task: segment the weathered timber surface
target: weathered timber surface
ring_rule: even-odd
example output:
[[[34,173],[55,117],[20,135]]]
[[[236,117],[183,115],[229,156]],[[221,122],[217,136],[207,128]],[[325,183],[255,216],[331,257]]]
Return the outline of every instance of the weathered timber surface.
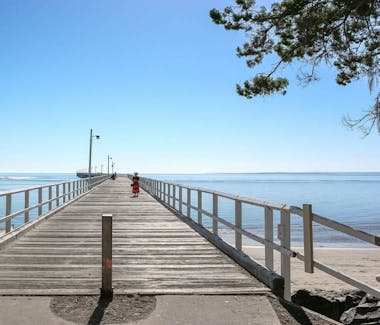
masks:
[[[0,295],[9,294],[13,295],[32,294],[46,295],[57,294],[98,294],[101,286],[101,222],[102,214],[109,213],[113,215],[113,286],[115,293],[172,294],[246,294],[268,292],[268,288],[235,263],[149,195],[143,191],[138,198],[133,199],[129,180],[121,177],[114,181],[110,180],[100,185],[92,192],[62,210],[4,248],[0,252]]]

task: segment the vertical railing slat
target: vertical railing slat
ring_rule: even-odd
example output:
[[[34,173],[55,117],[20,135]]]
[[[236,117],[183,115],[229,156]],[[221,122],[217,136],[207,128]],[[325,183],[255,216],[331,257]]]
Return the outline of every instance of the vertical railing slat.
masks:
[[[179,213],[182,214],[183,206],[182,208],[183,203],[182,192],[182,186],[179,186]]]
[[[268,207],[265,207],[265,239],[270,242],[273,242],[273,210]],[[265,265],[268,269],[273,270],[274,266],[273,247],[267,244],[265,244]]]
[[[191,189],[189,188],[187,188],[187,214],[186,212],[187,217],[191,218]]]
[[[242,202],[238,200],[235,200],[235,225],[238,229],[242,229]],[[237,232],[235,229],[235,248],[240,251],[242,250],[242,236],[240,232]]]
[[[49,211],[52,210],[52,187],[51,184],[48,188],[48,198],[49,202],[48,205],[48,209]]]
[[[305,272],[309,273],[313,273],[314,272],[313,251],[313,245],[312,210],[312,206],[309,204],[304,204],[303,207],[303,217],[304,239],[304,266]]]
[[[59,205],[59,186],[57,183],[56,188],[56,207],[60,206]]]
[[[29,190],[26,190],[24,194],[24,207],[25,209],[29,208],[30,200],[29,194]],[[29,211],[26,211],[24,214],[24,223],[30,222],[29,221]]]
[[[176,207],[176,187],[177,186],[173,185],[173,194],[172,201],[172,205],[175,210]]]
[[[197,192],[198,196],[198,224],[202,225],[202,190],[201,192],[198,188]]]
[[[214,217],[218,217],[218,198],[217,194],[213,193],[213,215]],[[213,226],[213,233],[217,235],[218,233],[218,221],[215,219],[214,218],[212,222]]]
[[[62,191],[63,198],[63,203],[67,202],[66,201],[66,183],[64,183],[62,184],[63,192]]]
[[[38,189],[38,205],[39,203],[38,210],[38,216],[41,216],[42,214],[42,190],[43,188],[41,187],[39,188]]]
[[[290,256],[285,254],[281,254],[281,274],[285,280],[284,295],[284,299],[290,301],[291,297],[291,265]],[[290,228],[291,225],[290,220],[290,213],[287,211],[281,210],[281,229],[282,233],[281,240],[281,246],[287,249],[290,249],[290,245],[291,241],[290,234],[291,229]]]
[[[7,194],[6,197],[6,208],[5,215],[7,216],[11,214],[12,208],[12,194]],[[11,231],[12,225],[12,220],[10,219],[6,221],[5,228],[5,232],[7,233]]]

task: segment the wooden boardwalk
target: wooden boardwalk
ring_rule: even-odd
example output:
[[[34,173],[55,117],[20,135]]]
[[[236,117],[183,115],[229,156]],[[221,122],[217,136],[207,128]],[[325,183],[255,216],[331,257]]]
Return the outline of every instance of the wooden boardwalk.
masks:
[[[30,294],[46,295],[57,294],[98,294],[101,283],[101,213],[113,213],[113,285],[115,293],[176,294],[249,294],[269,291],[269,289],[217,249],[148,194],[143,191],[138,198],[131,198],[130,181],[121,177],[114,181],[109,180],[100,185],[93,191],[62,210],[0,251],[0,295],[13,294],[17,295]]]

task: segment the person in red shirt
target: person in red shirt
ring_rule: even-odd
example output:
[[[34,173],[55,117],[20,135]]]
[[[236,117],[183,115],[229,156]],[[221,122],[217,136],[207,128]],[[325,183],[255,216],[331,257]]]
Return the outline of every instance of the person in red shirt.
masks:
[[[133,197],[138,197],[138,193],[140,192],[139,187],[139,179],[138,174],[139,173],[135,172],[133,177],[132,180],[132,185],[131,183],[132,189],[132,193],[134,194]]]

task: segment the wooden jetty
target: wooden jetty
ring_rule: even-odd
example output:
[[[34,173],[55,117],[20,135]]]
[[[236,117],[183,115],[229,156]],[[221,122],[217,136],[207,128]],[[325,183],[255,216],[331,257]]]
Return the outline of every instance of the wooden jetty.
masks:
[[[196,232],[150,195],[143,191],[138,198],[132,197],[129,179],[121,177],[114,181],[108,179],[89,193],[84,195],[0,250],[0,295],[99,294],[101,283],[101,218],[104,213],[113,214],[113,285],[115,293],[168,294],[249,294],[269,292],[268,288]]]

